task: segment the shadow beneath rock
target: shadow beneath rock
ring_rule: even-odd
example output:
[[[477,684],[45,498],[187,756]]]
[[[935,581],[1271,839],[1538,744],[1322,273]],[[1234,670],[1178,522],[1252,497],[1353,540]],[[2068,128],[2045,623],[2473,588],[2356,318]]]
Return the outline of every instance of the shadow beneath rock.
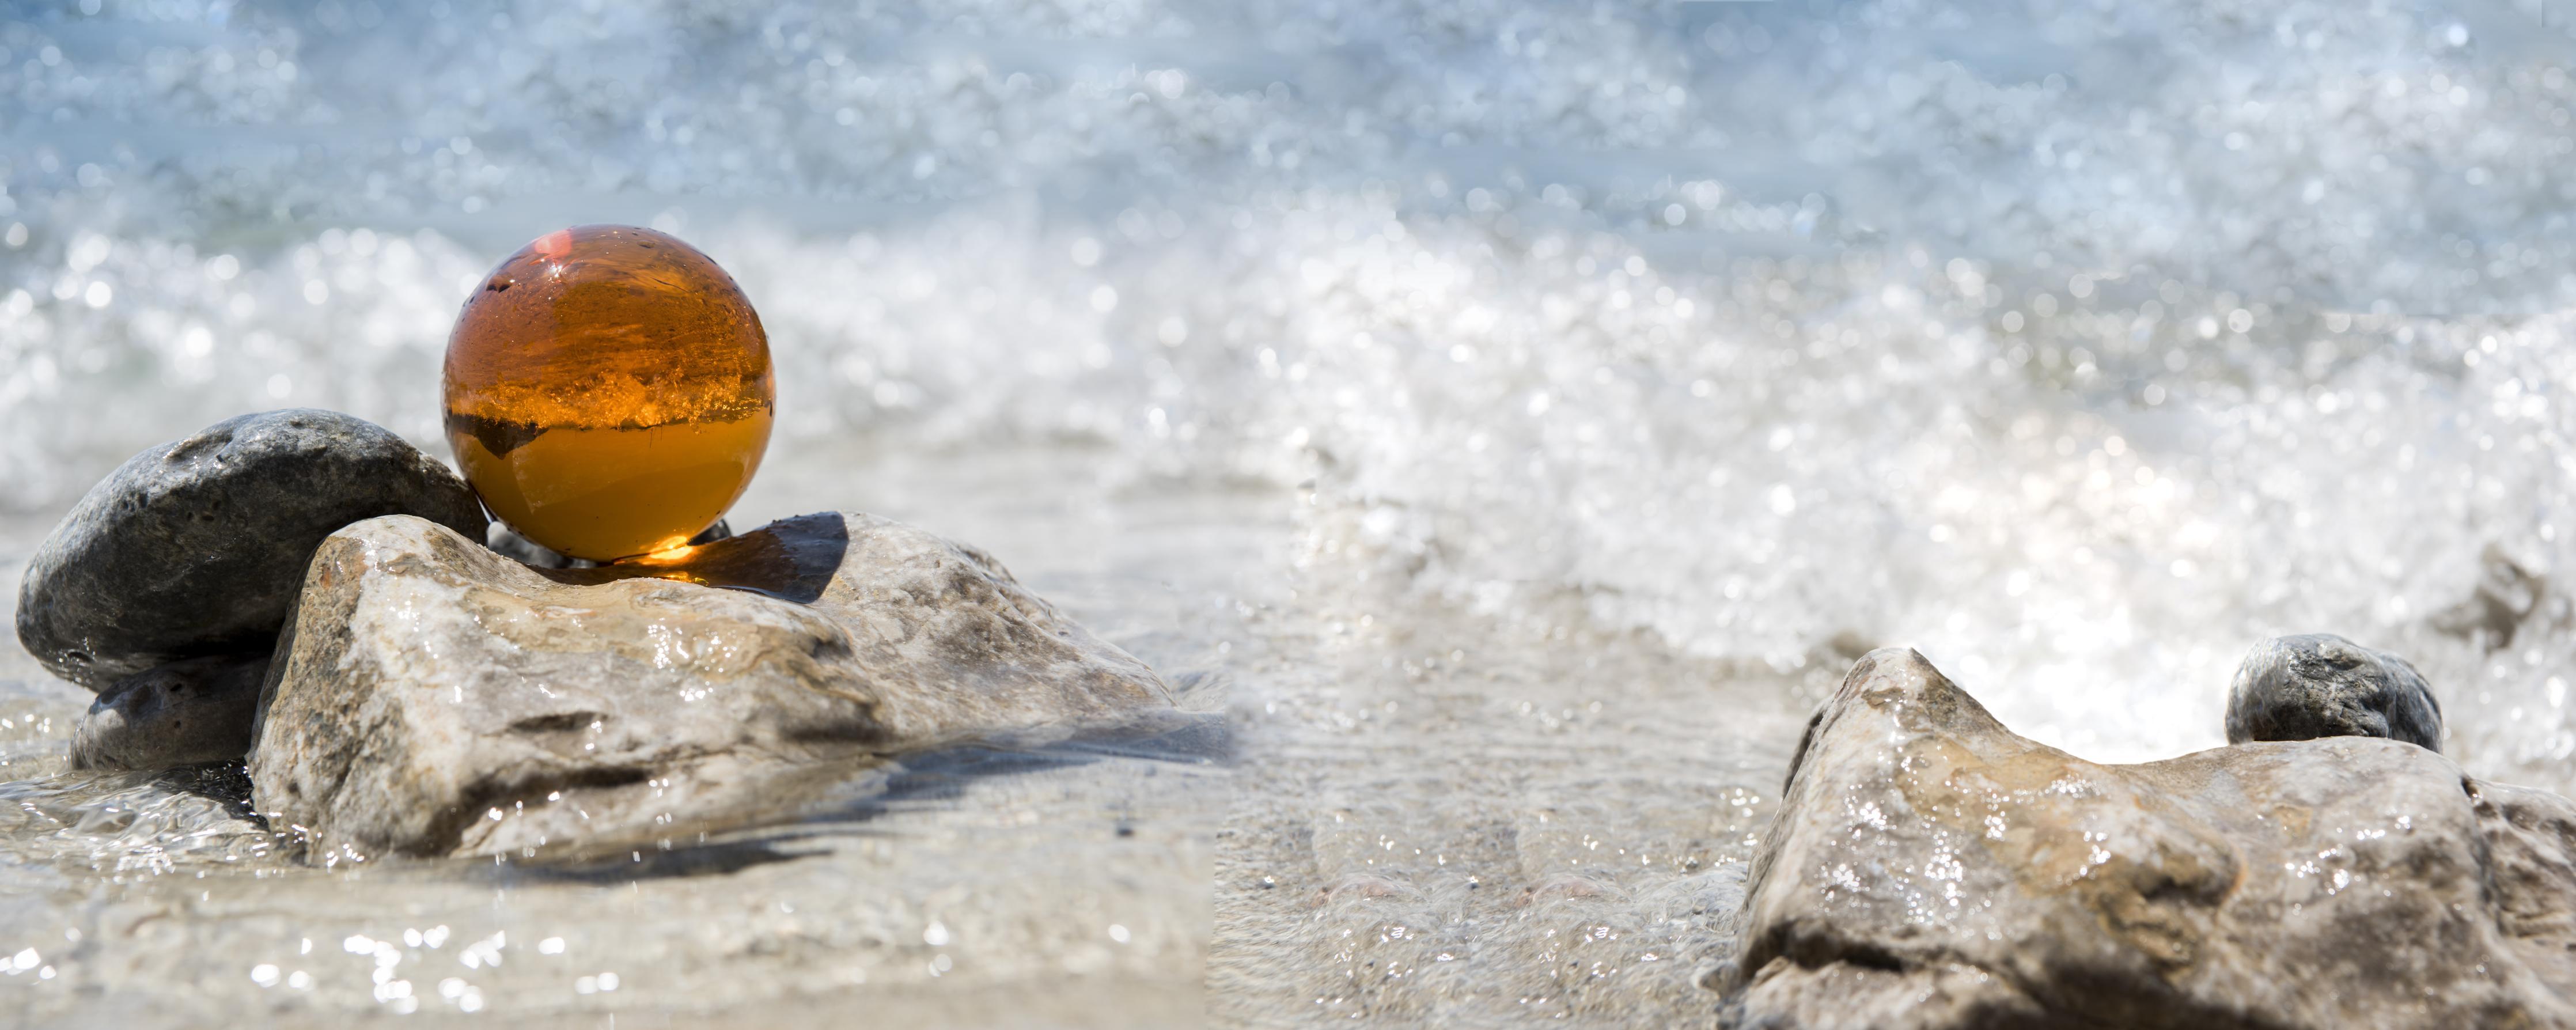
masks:
[[[1234,741],[1228,721],[1219,713],[1173,710],[1148,713],[1144,718],[1072,736],[1044,746],[1060,750],[1097,756],[1132,758],[1198,765],[1226,765],[1234,760]]]
[[[648,556],[597,567],[552,569],[530,566],[531,571],[563,585],[587,586],[634,578],[659,578],[758,593],[799,604],[809,604],[821,598],[846,555],[850,540],[849,528],[840,512],[825,512],[778,520],[753,531],[687,548],[682,554],[660,557]]]
[[[814,828],[842,827],[869,822],[896,811],[953,802],[979,781],[1072,768],[1114,758],[1200,766],[1223,764],[1231,759],[1231,735],[1221,715],[1167,711],[1135,722],[1050,737],[995,738],[892,757],[882,775],[848,782],[861,793],[843,795],[809,806],[798,822]]]
[[[850,837],[898,837],[871,824],[889,815],[954,805],[979,783],[1080,767],[1111,759],[1202,767],[1227,764],[1233,757],[1231,733],[1222,714],[1162,711],[1132,722],[1065,733],[1023,735],[962,743],[895,756],[821,765],[783,778],[767,793],[777,800],[720,832],[711,828],[695,843],[635,842],[558,857],[543,855],[475,866],[491,882],[615,883],[683,876],[718,875],[830,853]],[[1112,831],[1125,836],[1131,829],[1119,820]]]
[[[556,862],[539,860],[503,864],[487,863],[476,866],[481,879],[501,886],[532,882],[605,885],[680,877],[726,875],[753,867],[781,863],[820,854],[822,850],[784,851],[768,840],[728,840],[662,850],[657,846],[645,846],[632,850],[627,857]]]

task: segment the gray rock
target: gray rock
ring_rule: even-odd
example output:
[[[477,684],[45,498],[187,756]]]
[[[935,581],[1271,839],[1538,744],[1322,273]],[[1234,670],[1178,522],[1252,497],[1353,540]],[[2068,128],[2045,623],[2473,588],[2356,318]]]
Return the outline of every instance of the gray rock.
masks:
[[[2404,741],[2438,752],[2444,723],[2438,703],[2422,675],[2409,663],[2396,655],[2366,648],[2333,634],[2308,634],[2273,638],[2258,645],[2242,663],[2230,689],[2225,731],[2230,742],[2302,740],[2336,736],[2376,737]]]
[[[2535,572],[2500,547],[2490,543],[2482,552],[2479,580],[2468,598],[2431,614],[2428,621],[2434,630],[2466,640],[2483,651],[2497,651],[2511,646],[2525,623],[2552,601],[2549,577]]]
[[[2576,806],[2553,794],[2478,782],[2432,750],[2356,736],[2245,744],[2137,766],[2096,765],[2014,735],[1913,651],[1888,648],[1864,657],[1807,729],[1782,802],[1751,867],[1735,963],[1714,970],[1725,1014],[1742,1026],[2452,1027],[2576,1025]]]
[[[420,518],[386,517],[353,524],[322,543],[266,686],[249,766],[254,805],[275,827],[303,832],[312,857],[547,853],[568,857],[763,819],[779,782],[835,759],[898,752],[980,735],[1126,721],[1172,711],[1169,690],[1150,669],[1066,619],[981,552],[879,517],[831,513],[794,518],[703,547],[678,564],[627,563],[590,569],[536,570]]]
[[[541,569],[592,568],[599,567],[601,563],[585,559],[572,558],[547,548],[521,535],[506,523],[495,520],[489,527],[486,546],[519,562]],[[721,519],[686,542],[692,547],[728,538],[734,535],[725,520]]]
[[[70,753],[72,767],[80,769],[156,769],[199,763],[241,759],[249,749],[257,705],[270,658],[265,654],[209,657],[179,661],[122,679],[100,694],[76,730]]]
[[[16,625],[22,644],[51,671],[94,690],[172,661],[209,655],[266,651],[292,607],[312,550],[325,536],[354,521],[386,514],[418,514],[481,540],[486,522],[477,499],[456,473],[380,427],[350,416],[310,408],[240,416],[131,458],[87,494],[32,555],[21,584]]]

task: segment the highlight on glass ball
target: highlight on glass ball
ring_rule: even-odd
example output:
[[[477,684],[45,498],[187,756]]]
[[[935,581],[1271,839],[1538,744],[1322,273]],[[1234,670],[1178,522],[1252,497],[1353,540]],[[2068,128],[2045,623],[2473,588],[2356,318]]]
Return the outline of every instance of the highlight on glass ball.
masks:
[[[746,295],[711,258],[673,236],[646,228],[594,225],[561,229],[538,238],[496,266],[467,300],[448,342],[443,377],[445,432],[467,480],[491,513],[531,541],[570,557],[608,562],[676,551],[719,519],[740,496],[760,466],[774,423],[775,382],[764,330]]]

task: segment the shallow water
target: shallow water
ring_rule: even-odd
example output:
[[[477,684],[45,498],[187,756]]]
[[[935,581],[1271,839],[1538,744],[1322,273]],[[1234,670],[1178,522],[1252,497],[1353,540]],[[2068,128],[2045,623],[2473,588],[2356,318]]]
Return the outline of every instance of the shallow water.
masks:
[[[688,860],[645,878],[425,866],[294,869],[219,804],[168,786],[55,773],[80,693],[6,657],[14,824],[0,840],[0,952],[28,1013],[79,1022],[254,997],[317,1022],[384,1008],[371,942],[446,925],[445,944],[391,953],[420,1013],[568,1012],[790,1014],[857,995],[902,1014],[1265,1023],[1364,1015],[1458,1021],[1706,1017],[1691,971],[1716,957],[1740,872],[1806,710],[1868,646],[1915,645],[2017,730],[2099,761],[2148,760],[2217,745],[2228,674],[2261,636],[2331,630],[2413,658],[2444,698],[2452,756],[2476,775],[2567,790],[2571,475],[2570,73],[2566,18],[2534,4],[1858,3],[1339,6],[1076,2],[848,12],[804,6],[101,3],[7,14],[0,36],[0,551],[15,563],[77,494],[126,454],[244,410],[310,403],[377,419],[441,454],[431,382],[454,307],[499,256],[560,223],[621,220],[674,230],[727,266],[759,305],[782,370],[778,442],[734,525],[834,506],[877,511],[973,542],[1233,723],[1224,753],[946,759],[930,788],[872,769],[818,792],[814,819],[707,853],[817,852],[791,861]],[[464,967],[460,948],[498,932],[504,965]]]
[[[1200,989],[1211,924],[1206,882],[1231,749],[1221,728],[1149,738],[997,743],[822,770],[781,790],[785,822],[712,839],[635,852],[629,861],[566,862],[542,857],[315,868],[286,853],[237,801],[248,790],[238,774],[90,774],[61,772],[85,691],[45,679],[20,655],[2,701],[11,783],[2,827],[12,1008],[24,1022],[198,1025],[209,1011],[266,1012],[292,1025],[333,1025],[354,1015],[386,1012],[515,1018],[618,1014],[620,1026],[687,1025],[719,1015],[727,1022],[762,1024],[865,1005],[890,1017],[929,1021],[1072,1026],[1189,1025],[1201,1019]],[[1118,563],[1123,573],[1024,561],[1019,574],[1111,639],[1176,680],[1186,707],[1208,708],[1216,670],[1186,642],[1206,632],[1178,610],[1145,629],[1100,608],[1106,598],[1118,612],[1187,608],[1176,585],[1139,578],[1163,559],[1153,556]],[[1102,557],[1120,555],[1121,545],[1081,531],[1083,483],[1058,477],[1057,502],[993,496],[979,507],[982,536],[1006,552],[1039,550],[1028,539],[1100,543]],[[881,511],[915,504],[907,471],[863,460],[804,468],[818,482],[835,470],[873,470],[872,486],[861,492]],[[1032,463],[1031,474],[941,484],[937,497],[954,499],[1048,482],[1079,461]],[[1225,499],[1138,497],[1119,506],[1136,523],[1222,508]]]

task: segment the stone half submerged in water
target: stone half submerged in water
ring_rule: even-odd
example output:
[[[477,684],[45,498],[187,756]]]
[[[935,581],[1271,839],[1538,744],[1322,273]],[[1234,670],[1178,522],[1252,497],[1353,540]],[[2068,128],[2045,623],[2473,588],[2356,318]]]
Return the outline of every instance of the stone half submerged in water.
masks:
[[[150,769],[209,762],[236,761],[248,751],[256,707],[269,662],[266,654],[201,657],[167,664],[121,679],[100,694],[77,728],[70,750],[70,767],[77,769]]]
[[[1149,668],[1066,618],[979,551],[879,517],[831,513],[788,519],[657,564],[575,569],[533,569],[429,521],[401,516],[362,520],[330,536],[315,553],[296,612],[271,664],[249,764],[254,806],[279,830],[300,833],[316,858],[598,852],[762,820],[776,785],[819,762],[1011,731],[1149,719],[1172,710],[1169,690]]]
[[[1728,994],[1728,1013],[1743,1026],[1993,1027],[1998,1026],[2287,1027],[2576,1026],[2576,806],[2554,794],[2475,781],[2438,753],[2406,743],[2358,737],[2244,744],[2131,767],[2096,765],[2014,735],[1916,653],[1892,648],[1862,658],[1807,730],[1776,821],[1765,834],[1748,882],[1739,954],[1708,982]]]

